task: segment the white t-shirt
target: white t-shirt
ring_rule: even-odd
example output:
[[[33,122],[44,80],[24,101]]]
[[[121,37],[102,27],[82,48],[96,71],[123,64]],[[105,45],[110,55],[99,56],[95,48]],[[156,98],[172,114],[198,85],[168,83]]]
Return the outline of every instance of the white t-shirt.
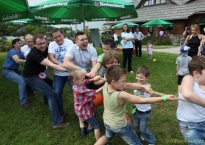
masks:
[[[21,51],[24,55],[26,59],[27,54],[30,52],[31,48],[28,47],[28,45],[23,45],[25,46],[21,47]]]
[[[55,59],[59,61],[57,62],[63,63],[64,59],[66,53],[68,48],[72,45],[73,45],[73,42],[72,41],[68,39],[64,39],[64,43],[63,44],[59,46],[55,41],[52,41],[49,45],[48,49],[48,53],[50,53],[54,54]],[[63,71],[54,70],[54,75],[61,76],[67,76],[70,74],[67,72],[61,72]]]
[[[138,110],[143,112],[147,111],[151,109],[151,105],[149,104],[135,104],[135,105],[137,109]],[[149,94],[145,92],[141,92],[137,90],[134,90],[134,95],[138,96],[142,96],[144,98],[150,98],[150,94]]]
[[[119,35],[115,34],[112,36],[114,37],[114,41],[118,41],[118,36]]]
[[[177,114],[177,119],[181,121],[192,122],[200,122],[205,121],[205,108],[196,104],[183,101],[180,101],[179,99],[178,103]],[[201,90],[196,82],[195,81],[193,88],[193,92],[195,93],[202,98],[205,99],[205,91]],[[180,92],[179,94],[179,98],[184,98]]]

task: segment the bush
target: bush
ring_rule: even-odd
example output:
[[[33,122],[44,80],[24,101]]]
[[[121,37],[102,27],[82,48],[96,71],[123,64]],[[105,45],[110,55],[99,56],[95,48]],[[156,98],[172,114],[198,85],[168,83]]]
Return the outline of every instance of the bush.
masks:
[[[101,37],[102,42],[103,42],[107,39],[113,39],[113,36],[109,34],[102,34]]]
[[[166,36],[160,37],[150,36],[145,37],[142,41],[142,44],[145,45],[147,45],[148,41],[149,40],[150,40],[152,44],[159,45],[172,45],[172,41],[171,41],[170,37]]]
[[[0,52],[8,52],[12,47],[12,40],[0,40]]]

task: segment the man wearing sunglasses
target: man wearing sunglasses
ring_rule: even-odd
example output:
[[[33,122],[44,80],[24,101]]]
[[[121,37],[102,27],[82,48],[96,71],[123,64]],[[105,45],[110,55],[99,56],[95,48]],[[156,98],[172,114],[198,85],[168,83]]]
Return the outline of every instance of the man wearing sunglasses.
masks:
[[[48,54],[48,50],[46,46],[46,40],[43,35],[39,34],[38,34],[34,36],[33,41],[35,45],[35,47],[31,49],[30,53],[27,55],[25,65],[23,71],[23,75],[22,75],[26,83],[27,84],[33,88],[31,89],[33,89],[43,94],[48,100],[48,104],[52,120],[52,124],[54,129],[66,128],[69,124],[70,123],[63,123],[63,117],[60,113],[60,109],[58,104],[57,101],[57,96],[55,92],[52,87],[53,81],[44,73],[47,66],[60,71],[68,72],[68,69],[66,69],[60,66],[53,63],[49,60],[47,58]]]

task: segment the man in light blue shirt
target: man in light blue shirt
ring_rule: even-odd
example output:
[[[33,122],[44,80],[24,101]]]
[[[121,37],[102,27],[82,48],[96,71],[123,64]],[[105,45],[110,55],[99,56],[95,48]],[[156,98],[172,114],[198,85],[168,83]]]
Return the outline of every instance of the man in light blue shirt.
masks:
[[[134,32],[133,36],[134,34],[135,44],[135,49],[136,55],[137,57],[141,57],[142,55],[142,45],[141,41],[144,37],[144,36],[139,30],[139,28],[136,28],[136,32]]]
[[[95,76],[96,75],[95,66],[97,63],[98,56],[95,48],[88,44],[88,39],[85,33],[83,32],[77,32],[75,35],[75,44],[70,46],[67,50],[66,55],[65,53],[64,61],[62,65],[67,68],[71,71],[78,70],[82,71],[86,73],[86,77],[91,78]],[[82,137],[86,137],[87,135],[87,130],[84,123],[81,118],[79,118],[79,122],[80,132]],[[89,86],[90,89],[92,89],[95,87],[94,84],[95,83],[90,83]]]

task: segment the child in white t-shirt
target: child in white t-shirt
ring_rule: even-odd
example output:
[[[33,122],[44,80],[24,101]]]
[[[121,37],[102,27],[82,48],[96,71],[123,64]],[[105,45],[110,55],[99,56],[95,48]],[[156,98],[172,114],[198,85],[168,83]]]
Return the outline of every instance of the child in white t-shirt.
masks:
[[[149,145],[154,145],[156,141],[156,139],[153,134],[152,134],[148,128],[148,122],[150,117],[151,109],[151,105],[149,104],[135,104],[132,111],[133,115],[133,123],[135,128],[136,126],[138,133],[139,131],[140,137],[140,138],[142,141],[146,141]],[[136,76],[137,84],[144,85],[149,85],[149,86],[151,85],[147,83],[147,81],[149,78],[150,72],[148,68],[144,66],[142,66],[137,69]],[[134,95],[136,95],[136,97],[140,97],[139,96],[143,98],[150,98],[150,94],[136,90],[134,90]]]
[[[196,144],[199,145],[204,145],[205,143],[205,133],[204,135],[205,129],[205,56],[194,56],[191,61],[190,61],[188,66],[190,74],[185,76],[182,81],[180,90],[179,91],[179,98],[184,98],[190,102],[181,101],[178,101],[177,116],[179,128],[187,144],[190,145]]]

